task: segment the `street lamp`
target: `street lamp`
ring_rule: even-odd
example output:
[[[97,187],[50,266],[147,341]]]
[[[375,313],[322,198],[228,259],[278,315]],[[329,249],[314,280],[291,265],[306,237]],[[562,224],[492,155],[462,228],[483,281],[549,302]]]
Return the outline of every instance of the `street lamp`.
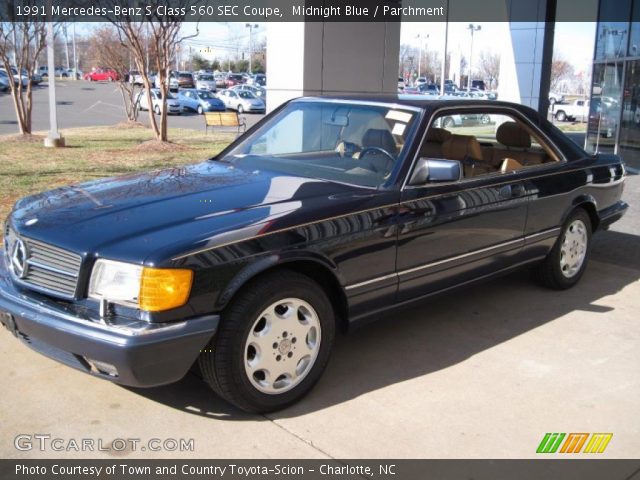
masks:
[[[419,44],[419,48],[418,69],[418,77],[421,77],[421,65],[422,51],[423,43],[422,39],[428,40],[429,38],[429,34],[426,34],[423,38],[420,33],[416,37],[418,40]]]
[[[259,24],[251,24],[247,23],[244,27],[249,28],[250,32],[250,41],[249,62],[249,74],[252,74],[252,63],[253,45],[253,41],[252,37],[253,33],[253,29],[255,29],[259,28]]]
[[[471,80],[472,72],[472,61],[473,49],[474,33],[481,30],[481,25],[469,24],[467,28],[470,32],[471,37],[470,48],[469,58],[468,81],[468,93],[471,89],[472,78]]]

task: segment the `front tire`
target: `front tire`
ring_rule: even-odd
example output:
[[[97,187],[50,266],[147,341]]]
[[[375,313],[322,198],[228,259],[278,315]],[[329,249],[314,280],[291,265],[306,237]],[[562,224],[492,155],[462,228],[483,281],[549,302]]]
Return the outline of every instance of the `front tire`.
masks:
[[[200,116],[201,115],[203,114],[203,110],[202,106],[199,105],[197,108],[197,112]]]
[[[335,333],[335,320],[332,306],[324,290],[308,277],[289,270],[280,270],[260,277],[246,285],[224,312],[218,332],[199,357],[199,365],[205,380],[218,395],[243,410],[256,413],[264,413],[282,409],[297,401],[310,391],[320,377],[326,366],[332,349]]]
[[[242,105],[240,103],[237,107],[237,112],[240,114],[244,112],[244,109]]]
[[[159,106],[157,104],[154,109],[155,114],[159,115],[161,114],[161,110]]]
[[[558,290],[562,290],[570,288],[577,284],[586,270],[590,248],[590,242],[592,231],[591,219],[584,209],[578,208],[567,219],[553,248],[543,262],[534,269],[534,274],[539,282],[544,286]]]
[[[563,122],[567,120],[567,117],[564,111],[561,110],[557,112],[555,116],[558,121]]]

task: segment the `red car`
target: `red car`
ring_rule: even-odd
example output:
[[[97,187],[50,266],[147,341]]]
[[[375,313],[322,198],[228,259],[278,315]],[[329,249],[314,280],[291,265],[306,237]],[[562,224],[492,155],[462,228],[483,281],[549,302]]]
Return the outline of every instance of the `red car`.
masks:
[[[103,69],[99,68],[92,71],[84,75],[84,80],[93,81],[114,81],[119,80],[119,76],[117,72],[111,69]]]

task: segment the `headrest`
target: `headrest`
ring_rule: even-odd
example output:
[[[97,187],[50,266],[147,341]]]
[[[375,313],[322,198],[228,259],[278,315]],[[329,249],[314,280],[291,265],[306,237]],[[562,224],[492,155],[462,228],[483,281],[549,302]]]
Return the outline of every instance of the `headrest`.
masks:
[[[444,146],[445,154],[446,158],[462,161],[468,159],[479,160],[483,160],[483,155],[481,145],[475,137],[471,136],[454,134],[456,135],[451,135],[450,140]]]
[[[397,155],[397,149],[395,141],[390,131],[385,129],[368,129],[363,136],[362,143],[363,148],[374,147],[382,148],[392,155]]]
[[[427,132],[425,140],[427,142],[443,143],[449,139],[452,135],[450,131],[441,128],[431,127]]]
[[[528,131],[515,122],[505,122],[499,126],[496,132],[496,138],[498,142],[507,147],[522,148],[531,148],[531,137]]]

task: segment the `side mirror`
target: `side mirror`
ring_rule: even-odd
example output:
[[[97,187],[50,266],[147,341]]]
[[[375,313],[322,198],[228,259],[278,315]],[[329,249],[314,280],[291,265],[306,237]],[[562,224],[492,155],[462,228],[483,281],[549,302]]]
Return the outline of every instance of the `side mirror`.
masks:
[[[425,158],[419,158],[418,162],[410,179],[409,185],[421,185],[430,182],[452,182],[461,180],[462,173],[461,162],[456,160]]]

